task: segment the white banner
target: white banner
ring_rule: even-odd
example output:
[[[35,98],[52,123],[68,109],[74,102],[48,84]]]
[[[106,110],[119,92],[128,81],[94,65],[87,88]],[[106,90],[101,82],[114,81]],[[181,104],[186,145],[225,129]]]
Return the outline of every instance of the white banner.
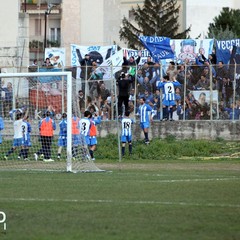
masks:
[[[71,64],[73,67],[77,67],[80,66],[80,62],[85,56],[85,54],[89,54],[90,56],[91,61],[95,61],[99,65],[103,63],[103,62],[114,54],[116,53],[117,47],[116,45],[104,46],[80,46],[75,44],[71,44]]]
[[[65,66],[65,49],[63,48],[46,48],[45,51],[45,59],[48,58],[50,59],[51,65],[52,63],[54,67],[61,67]]]

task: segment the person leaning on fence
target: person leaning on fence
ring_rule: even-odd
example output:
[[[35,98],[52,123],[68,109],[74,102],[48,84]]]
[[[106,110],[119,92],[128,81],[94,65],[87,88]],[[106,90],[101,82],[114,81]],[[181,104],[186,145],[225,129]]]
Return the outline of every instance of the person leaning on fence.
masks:
[[[162,87],[164,96],[162,104],[163,104],[163,121],[167,121],[168,120],[173,121],[173,112],[175,105],[176,107],[175,94],[175,87],[180,86],[182,85],[174,78],[173,76],[172,81],[169,76],[164,76],[162,81],[160,82],[159,82],[158,86],[159,90]]]
[[[85,57],[80,61],[81,69],[80,77],[83,81],[81,88],[85,94],[85,85],[86,81],[90,78],[91,72],[92,62],[90,58],[90,55],[89,54],[85,54]]]
[[[122,72],[120,76],[117,81],[118,89],[119,90],[118,97],[118,115],[121,116],[122,116],[123,110],[122,112],[123,105],[124,103],[125,111],[128,111],[128,107],[129,95],[130,86],[133,80],[129,76],[129,75]]]
[[[48,110],[46,113],[46,117],[41,120],[39,124],[40,135],[40,139],[42,147],[39,151],[34,154],[35,158],[35,160],[38,160],[38,155],[41,153],[45,154],[44,155],[44,162],[52,162],[55,160],[51,159],[51,147],[53,138],[54,130],[56,130],[56,124],[54,120],[50,117],[50,113]]]
[[[48,68],[52,68],[53,66],[52,62],[51,64],[50,58],[46,58],[42,66]]]

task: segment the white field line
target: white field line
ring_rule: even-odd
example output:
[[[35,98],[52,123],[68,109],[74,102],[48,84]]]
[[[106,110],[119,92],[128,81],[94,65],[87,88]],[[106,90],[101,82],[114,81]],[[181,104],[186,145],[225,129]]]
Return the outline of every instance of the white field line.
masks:
[[[41,198],[0,198],[0,202],[50,202],[54,202],[65,203],[63,202],[70,203],[89,203],[110,204],[120,204],[145,205],[167,205],[184,206],[207,207],[228,208],[240,208],[240,204],[229,204],[209,203],[201,203],[181,202],[160,201],[146,201],[142,200],[136,201],[132,200],[132,201],[128,200],[124,200],[96,199],[55,199],[51,198],[47,199]]]
[[[143,182],[148,182],[155,183],[153,182],[160,183],[166,183],[191,182],[199,182],[218,181],[225,181],[240,180],[240,177],[236,176],[231,176],[233,177],[227,177],[209,178],[198,178],[180,179],[160,179],[146,180],[130,178],[131,179],[117,179],[117,181],[126,181]],[[66,179],[60,178],[54,178],[55,181],[66,181]],[[52,177],[51,179],[47,178],[38,178],[42,181],[45,181],[52,180]],[[1,180],[6,180],[10,179],[13,180],[12,178],[6,177],[8,178],[0,177]],[[79,179],[70,179],[70,181],[79,181]],[[102,181],[106,178],[99,178],[98,181]],[[82,178],[81,180],[83,180]]]
[[[240,178],[236,177],[229,177],[231,178],[227,177],[229,178],[216,178],[200,179],[202,178],[196,179],[180,179],[164,180],[146,180],[148,181],[141,180],[139,181],[146,182],[154,182],[165,183],[186,182],[200,182],[217,181],[224,181],[239,180]]]

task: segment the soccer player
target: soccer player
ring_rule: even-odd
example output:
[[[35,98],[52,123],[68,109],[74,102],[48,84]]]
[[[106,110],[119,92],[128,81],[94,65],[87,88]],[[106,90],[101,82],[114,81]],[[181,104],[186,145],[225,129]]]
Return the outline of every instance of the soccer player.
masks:
[[[90,124],[89,139],[89,150],[91,158],[93,161],[95,160],[94,155],[94,151],[96,150],[97,142],[97,129],[96,125],[100,124],[101,122],[101,117],[96,113],[91,113],[93,114],[90,120]]]
[[[8,160],[8,156],[15,151],[16,148],[19,147],[21,148],[20,152],[20,156],[23,152],[23,140],[25,136],[24,135],[26,134],[27,124],[23,122],[22,113],[23,112],[17,111],[16,114],[16,121],[15,119],[13,126],[14,124],[14,130],[13,145],[12,147],[7,153],[4,157],[5,160]],[[19,159],[20,159],[19,155],[18,158]]]
[[[170,121],[173,121],[173,109],[175,105],[176,107],[175,94],[175,87],[182,85],[173,77],[173,80],[169,80],[169,76],[165,76],[163,79],[163,81],[159,82],[158,87],[158,89],[163,88],[163,92],[164,96],[163,101],[163,121],[166,121],[170,119]]]
[[[91,115],[90,111],[85,111],[84,113],[84,117],[80,119],[79,123],[80,129],[80,143],[84,148],[84,154],[89,160],[90,158],[90,156],[88,154],[88,147],[90,143],[90,138],[89,140],[90,134],[90,127],[91,123],[90,121]]]
[[[143,131],[145,139],[144,138],[145,144],[149,144],[150,143],[148,135],[148,130],[150,126],[150,122],[152,122],[153,118],[154,114],[155,116],[155,111],[151,108],[149,104],[145,103],[145,101],[146,101],[144,97],[141,97],[139,102],[140,104],[138,111],[138,115],[140,116],[140,126]]]
[[[30,135],[32,128],[31,129],[31,124],[28,122],[29,116],[27,116],[23,118],[23,123],[22,127],[23,135],[23,147],[18,157],[20,159],[22,155],[24,159],[24,160],[28,160],[28,157],[29,147],[31,147],[31,139]]]
[[[125,154],[125,148],[126,142],[128,142],[129,150],[129,155],[133,154],[132,153],[132,124],[134,123],[133,119],[130,119],[129,114],[130,116],[130,112],[128,111],[126,111],[124,116],[121,121],[122,127],[121,137],[122,149],[122,156],[126,155]]]
[[[65,113],[62,114],[62,119],[59,124],[59,128],[60,128],[59,132],[58,145],[58,153],[57,158],[60,159],[61,157],[61,152],[63,147],[65,147],[66,149],[67,143],[67,114]]]
[[[46,117],[41,120],[39,124],[40,134],[40,138],[42,146],[42,147],[38,152],[34,154],[37,161],[38,157],[38,154],[43,152],[44,156],[44,162],[52,162],[55,160],[51,159],[51,148],[54,130],[56,129],[56,124],[54,120],[50,117],[51,114],[48,110],[46,113]]]
[[[4,122],[2,117],[0,117],[0,130],[1,132],[4,128]],[[2,142],[2,136],[0,131],[0,145]]]

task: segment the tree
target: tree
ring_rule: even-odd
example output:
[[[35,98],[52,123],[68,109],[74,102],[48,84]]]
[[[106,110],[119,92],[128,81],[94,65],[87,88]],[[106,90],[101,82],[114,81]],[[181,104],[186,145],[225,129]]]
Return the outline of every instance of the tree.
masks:
[[[180,6],[177,6],[177,0],[145,0],[142,9],[138,4],[135,10],[133,7],[132,10],[134,21],[132,24],[125,16],[122,21],[122,26],[119,32],[120,36],[120,40],[122,40],[131,48],[136,49],[143,45],[139,42],[138,37],[139,35],[154,36],[163,36],[171,38],[186,38],[188,33],[190,32],[190,27],[184,31],[180,33],[178,32],[179,28],[178,18],[179,16],[179,10]]]
[[[238,9],[229,9],[228,7],[224,7],[221,11],[219,16],[218,16],[213,19],[213,23],[210,23],[208,29],[208,37],[211,38],[215,38],[221,40],[223,40],[235,38],[239,38],[240,36],[240,24],[239,26],[240,18],[240,10]]]

